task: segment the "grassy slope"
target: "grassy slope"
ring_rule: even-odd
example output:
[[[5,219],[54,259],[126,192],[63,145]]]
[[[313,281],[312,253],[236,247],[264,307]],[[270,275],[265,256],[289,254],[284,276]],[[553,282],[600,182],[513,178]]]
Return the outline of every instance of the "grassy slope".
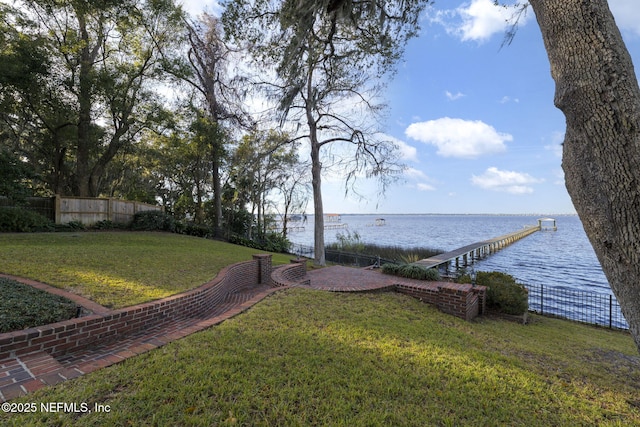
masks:
[[[40,425],[108,426],[113,425],[345,425],[408,425],[547,426],[640,425],[639,395],[640,363],[629,335],[553,319],[535,317],[535,322],[528,326],[491,319],[470,323],[443,314],[430,306],[400,294],[337,294],[297,289],[280,292],[243,314],[212,328],[125,362],[36,393],[13,402],[83,402],[110,405],[111,413],[69,414],[0,414],[0,424],[21,426]]]
[[[630,335],[559,320],[536,317],[530,326],[489,319],[469,323],[441,313],[430,306],[400,294],[338,294],[296,289],[277,293],[246,312],[222,324],[124,362],[13,401],[37,403],[37,414],[0,414],[0,425],[86,426],[139,425],[479,425],[567,426],[588,425],[640,425],[640,361]],[[189,237],[151,233],[80,233],[76,234],[0,235],[0,264],[5,272],[27,276],[62,286],[86,289],[102,296],[98,301],[124,305],[135,295],[140,301],[175,292],[209,280],[224,265],[250,258],[254,250]],[[47,402],[83,403],[109,405],[110,413],[42,413],[39,404]],[[289,258],[277,256],[277,263]]]
[[[200,285],[215,277],[221,268],[239,261],[250,260],[257,250],[221,242],[174,234],[137,232],[79,232],[75,233],[44,233],[0,234],[0,272],[34,279],[75,292],[107,307],[118,308],[165,297]],[[286,263],[290,257],[283,255],[274,255],[274,264]]]

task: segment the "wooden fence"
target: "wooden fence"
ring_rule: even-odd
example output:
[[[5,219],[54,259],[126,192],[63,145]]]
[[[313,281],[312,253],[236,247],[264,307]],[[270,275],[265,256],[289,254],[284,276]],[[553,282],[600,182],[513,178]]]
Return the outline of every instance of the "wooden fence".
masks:
[[[90,225],[100,221],[108,220],[117,223],[128,223],[133,218],[134,214],[141,211],[156,210],[163,210],[163,207],[139,202],[130,201],[108,198],[91,198],[69,197],[55,196],[55,222],[59,224],[74,221],[78,221],[86,225]]]
[[[78,221],[85,225],[91,225],[101,221],[109,220],[115,223],[128,223],[132,219],[134,214],[141,211],[156,210],[162,211],[163,207],[161,206],[138,202],[109,198],[90,198],[58,196],[47,198],[28,198],[25,208],[36,211],[53,220],[58,224],[64,224],[74,221]]]

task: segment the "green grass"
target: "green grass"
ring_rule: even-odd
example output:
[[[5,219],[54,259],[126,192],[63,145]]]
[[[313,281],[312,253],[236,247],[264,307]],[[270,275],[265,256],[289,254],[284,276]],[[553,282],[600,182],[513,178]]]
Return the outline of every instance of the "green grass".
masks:
[[[250,260],[252,255],[259,252],[253,249],[212,240],[167,233],[141,232],[76,232],[72,233],[46,233],[0,234],[0,272],[38,280],[70,291],[88,298],[106,307],[119,308],[169,296],[198,286],[214,278],[221,268],[239,261]],[[279,254],[273,257],[273,264],[287,263],[290,256]]]
[[[400,293],[350,294],[321,292],[297,288],[274,294],[248,311],[219,325],[104,369],[12,401],[36,404],[36,414],[0,413],[0,425],[15,426],[166,426],[258,425],[417,426],[621,426],[640,425],[640,358],[629,334],[533,315],[533,323],[527,326],[489,318],[467,323]],[[103,305],[123,306],[179,292],[209,280],[225,265],[250,258],[255,250],[203,239],[160,233],[68,233],[60,234],[0,235],[0,263],[3,272],[24,276],[82,292]],[[109,406],[109,413],[43,413],[41,403],[56,402]],[[276,255],[273,263],[287,262],[288,256]]]
[[[430,306],[400,294],[340,294],[292,288],[274,295],[242,314],[217,326],[125,362],[29,395],[13,402],[83,402],[110,406],[111,413],[65,414],[0,414],[0,424],[15,426],[106,426],[117,425],[156,426],[268,425],[394,426],[549,426],[640,425],[639,393],[640,361],[630,335],[554,319],[534,316],[534,324],[524,325],[491,319],[468,322],[443,314]]]

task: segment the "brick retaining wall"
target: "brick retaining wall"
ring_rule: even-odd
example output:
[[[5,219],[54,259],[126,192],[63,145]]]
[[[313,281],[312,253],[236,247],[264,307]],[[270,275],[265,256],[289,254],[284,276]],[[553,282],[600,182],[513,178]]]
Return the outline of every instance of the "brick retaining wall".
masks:
[[[310,280],[306,276],[306,259],[292,259],[291,263],[274,269],[271,276],[273,282],[275,286],[310,285]]]
[[[419,299],[424,302],[432,304],[436,306],[443,312],[459,317],[468,321],[484,313],[484,309],[486,297],[486,287],[482,286],[473,286],[469,284],[460,284],[445,282],[437,282],[429,286],[401,284],[396,284],[396,291]]]
[[[271,255],[254,255],[253,260],[234,264],[222,269],[215,279],[193,290],[159,300],[117,310],[107,313],[94,314],[61,322],[23,330],[0,334],[0,360],[40,352],[45,352],[55,357],[88,347],[97,342],[103,343],[121,338],[129,334],[186,319],[204,319],[225,300],[226,296],[243,288],[267,284],[273,286],[310,285],[310,280],[306,274],[306,261],[293,260],[291,264],[272,269]],[[400,284],[395,285],[395,290],[435,305],[443,312],[469,320],[484,312],[486,287],[440,282],[428,286]]]
[[[131,333],[187,318],[206,318],[212,310],[223,302],[227,294],[249,286],[271,283],[270,275],[271,267],[271,255],[255,255],[253,260],[239,263],[223,268],[213,280],[193,290],[159,300],[130,307],[103,314],[96,314],[29,329],[0,334],[0,360],[7,358],[39,352],[45,352],[55,357],[73,351],[85,348],[97,342],[102,343],[117,339]]]

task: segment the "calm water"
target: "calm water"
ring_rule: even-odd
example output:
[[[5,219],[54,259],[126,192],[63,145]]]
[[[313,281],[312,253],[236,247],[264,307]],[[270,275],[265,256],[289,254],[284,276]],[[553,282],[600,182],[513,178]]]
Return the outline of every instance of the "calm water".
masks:
[[[537,232],[476,263],[474,269],[486,271],[502,271],[512,275],[521,283],[532,284],[611,294],[609,285],[577,216],[556,216],[558,231]],[[325,230],[325,243],[335,242],[337,233],[348,231],[359,233],[362,242],[383,245],[407,247],[421,246],[449,251],[473,243],[516,231],[526,225],[536,225],[539,216],[430,215],[342,215],[341,223],[347,224],[346,230]],[[309,216],[304,232],[291,232],[289,238],[293,243],[313,246],[313,216]],[[385,226],[374,226],[376,218],[385,218]]]
[[[557,231],[540,231],[532,234],[475,263],[473,267],[476,271],[502,271],[515,277],[519,283],[546,288],[544,295],[544,311],[572,319],[606,326],[610,324],[620,328],[628,328],[614,299],[595,295],[612,295],[608,282],[577,216],[556,216]],[[340,230],[325,230],[325,243],[336,242],[338,233],[357,232],[363,242],[389,246],[414,247],[424,247],[450,251],[466,245],[516,231],[527,225],[537,225],[538,216],[453,215],[342,215],[340,223],[347,227]],[[313,246],[313,217],[309,216],[304,232],[290,232],[289,237],[293,243],[308,246]],[[530,308],[539,311],[541,294],[530,293]],[[384,218],[384,226],[375,226],[376,218]]]

